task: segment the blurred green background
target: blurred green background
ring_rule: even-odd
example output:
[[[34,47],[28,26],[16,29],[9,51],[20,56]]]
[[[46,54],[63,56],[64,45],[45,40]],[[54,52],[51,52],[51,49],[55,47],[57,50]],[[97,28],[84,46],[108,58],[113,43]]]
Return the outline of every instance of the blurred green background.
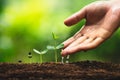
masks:
[[[37,49],[38,50],[42,50],[46,48],[46,45],[53,45],[54,41],[52,38],[52,32],[59,36],[58,44],[62,43],[62,42],[76,33],[81,27],[84,23],[84,21],[81,22],[74,26],[69,28],[64,25],[63,23],[64,19],[76,12],[86,5],[97,0],[0,0],[0,62],[17,62],[21,60],[26,63],[29,62],[28,55],[29,52],[31,52],[33,56],[32,58],[32,62],[38,62],[38,54],[33,53],[33,48]],[[98,47],[96,49],[85,52],[80,52],[76,54],[71,55],[70,57],[70,61],[90,60],[105,61],[111,62],[118,63],[120,62],[120,32],[118,29],[115,34],[108,40],[104,43]],[[48,53],[43,56],[44,63],[45,62],[49,62],[54,61],[54,53],[53,51],[49,51]],[[61,56],[59,53],[58,59],[61,60]]]

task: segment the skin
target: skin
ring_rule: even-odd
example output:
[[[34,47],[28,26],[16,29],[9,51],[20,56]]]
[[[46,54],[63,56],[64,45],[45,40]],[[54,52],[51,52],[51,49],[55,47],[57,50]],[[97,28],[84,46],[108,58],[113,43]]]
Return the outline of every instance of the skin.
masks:
[[[67,40],[63,42],[64,46],[64,48],[61,53],[62,55],[63,56],[64,56],[78,52],[83,51],[84,51],[96,48],[98,46],[109,38],[110,38],[113,33],[117,30],[120,25],[120,1],[118,0],[105,0],[107,1],[102,0],[100,1],[94,2],[86,6],[82,9],[71,16],[64,21],[64,24],[68,26],[71,26],[79,22],[83,19],[87,20],[86,21],[86,22],[80,30],[73,36]]]

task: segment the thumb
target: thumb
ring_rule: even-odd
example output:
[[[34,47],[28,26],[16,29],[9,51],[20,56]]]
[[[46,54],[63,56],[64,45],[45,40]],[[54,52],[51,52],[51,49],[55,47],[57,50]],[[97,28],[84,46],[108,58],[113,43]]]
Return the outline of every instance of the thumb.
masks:
[[[82,9],[71,16],[67,18],[64,22],[65,25],[69,26],[73,25],[77,23],[84,18],[85,18],[86,12],[86,8],[84,8]]]

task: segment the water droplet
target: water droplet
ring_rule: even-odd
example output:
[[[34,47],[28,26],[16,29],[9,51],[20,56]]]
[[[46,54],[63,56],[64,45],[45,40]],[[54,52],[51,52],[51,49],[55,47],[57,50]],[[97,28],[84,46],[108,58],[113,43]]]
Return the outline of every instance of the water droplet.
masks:
[[[69,61],[66,61],[66,63],[69,63]]]
[[[66,63],[70,63],[69,62],[70,55],[67,55],[66,59]]]
[[[69,59],[70,55],[69,56],[68,54],[66,59]]]
[[[61,61],[64,65],[64,58],[63,56]]]

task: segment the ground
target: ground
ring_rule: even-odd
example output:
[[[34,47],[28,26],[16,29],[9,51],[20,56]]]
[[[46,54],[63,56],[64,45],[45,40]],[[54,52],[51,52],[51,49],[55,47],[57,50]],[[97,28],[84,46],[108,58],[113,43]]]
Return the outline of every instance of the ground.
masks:
[[[0,80],[120,80],[120,64],[116,64],[103,62],[91,61],[79,61],[81,62],[67,63],[64,64],[60,63],[42,63],[44,64],[34,63],[29,64],[21,63],[0,63]]]

